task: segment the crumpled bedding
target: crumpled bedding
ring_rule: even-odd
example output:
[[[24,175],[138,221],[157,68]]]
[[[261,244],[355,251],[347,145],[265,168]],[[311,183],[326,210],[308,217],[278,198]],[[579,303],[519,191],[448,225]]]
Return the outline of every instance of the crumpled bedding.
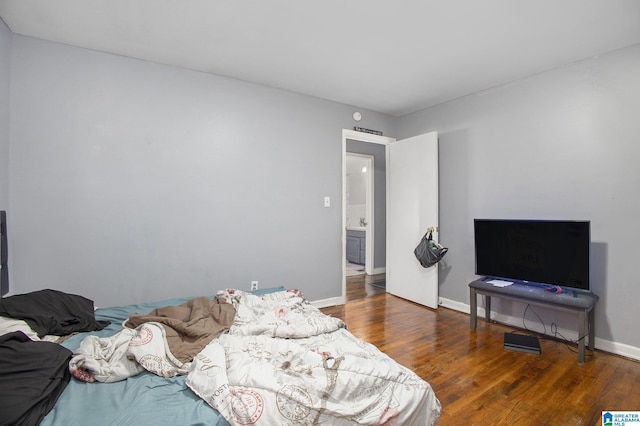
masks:
[[[53,408],[42,421],[41,426],[59,426],[82,425],[100,426],[127,425],[189,425],[230,426],[224,418],[185,386],[186,375],[165,378],[149,372],[144,371],[139,374],[120,381],[108,383],[85,383],[73,377]],[[110,325],[101,331],[80,333],[70,337],[61,344],[73,352],[77,350],[83,340],[90,334],[103,338],[112,336],[122,331],[122,323],[135,313],[146,313],[163,306],[175,306],[185,303],[195,296],[185,296],[174,298],[121,306],[98,308],[95,313],[97,319],[111,321]]]
[[[69,370],[74,377],[85,382],[102,382],[107,383],[119,381],[138,374],[145,369],[133,359],[128,358],[129,343],[137,335],[137,330],[125,329],[111,337],[100,337],[93,335],[85,337],[69,362]]]
[[[220,295],[233,303],[237,311],[237,317],[229,333],[220,336],[195,357],[186,380],[186,385],[211,406],[220,412],[231,425],[302,425],[321,424],[344,425],[360,424],[377,425],[408,424],[433,425],[439,417],[441,406],[428,383],[381,352],[374,346],[355,337],[345,329],[342,321],[323,314],[297,294],[290,292],[275,293],[258,298],[239,291],[232,291]]]
[[[258,296],[238,290],[228,289],[217,293],[217,297],[222,299],[233,305],[236,311],[236,316],[229,330],[230,335],[265,335],[283,338],[298,338],[332,332],[347,325],[340,319],[327,316],[308,302],[298,290],[281,291]]]
[[[233,306],[220,298],[211,299],[204,297],[192,299],[178,306],[166,306],[158,308],[145,315],[133,314],[123,324],[124,328],[121,332],[109,337],[88,336],[84,338],[69,364],[70,373],[77,379],[88,382],[116,382],[138,374],[145,370],[166,378],[187,374],[194,355],[201,351],[211,341],[229,328],[233,321],[235,310]]]
[[[167,306],[155,309],[149,313],[144,315],[134,314],[123,325],[129,328],[138,328],[144,324],[158,324],[164,331],[164,339],[167,345],[167,353],[182,363],[190,362],[196,354],[202,350],[209,342],[227,330],[232,325],[236,311],[224,298],[218,297],[212,300],[206,297],[198,297],[178,306]]]
[[[344,425],[360,424],[371,425],[434,425],[440,415],[441,406],[429,384],[370,344],[357,338],[347,331],[342,320],[324,314],[310,304],[296,291],[283,291],[257,296],[237,290],[226,290],[218,293],[215,300],[234,309],[235,317],[228,331],[211,340],[190,360],[184,362],[176,358],[166,339],[165,324],[153,321],[143,322],[134,329],[125,329],[113,336],[105,338],[86,337],[70,363],[79,374],[92,368],[90,376],[99,381],[116,381],[137,373],[135,369],[141,368],[163,377],[188,374],[184,383],[193,393],[193,397],[213,408],[231,425],[302,425],[321,424]],[[147,318],[161,318],[167,311],[155,310]],[[101,362],[92,367],[98,358]]]

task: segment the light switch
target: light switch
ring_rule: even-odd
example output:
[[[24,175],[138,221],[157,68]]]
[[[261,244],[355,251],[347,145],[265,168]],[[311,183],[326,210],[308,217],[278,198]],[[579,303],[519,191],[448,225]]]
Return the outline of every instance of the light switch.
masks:
[[[324,199],[324,207],[330,207],[331,203],[330,197],[329,196],[325,196]]]

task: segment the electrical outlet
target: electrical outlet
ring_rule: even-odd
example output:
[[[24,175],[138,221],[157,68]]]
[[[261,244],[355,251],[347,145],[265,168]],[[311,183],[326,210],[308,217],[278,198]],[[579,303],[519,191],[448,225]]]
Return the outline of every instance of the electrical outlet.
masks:
[[[250,289],[251,291],[259,289],[258,288],[258,281],[251,281]]]

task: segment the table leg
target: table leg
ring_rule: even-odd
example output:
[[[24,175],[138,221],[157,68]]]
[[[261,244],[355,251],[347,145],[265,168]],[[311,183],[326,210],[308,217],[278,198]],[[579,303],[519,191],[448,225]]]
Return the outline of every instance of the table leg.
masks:
[[[585,357],[585,341],[587,337],[585,333],[587,325],[587,314],[586,310],[581,310],[579,313],[579,319],[578,336],[579,340],[578,345],[578,362],[583,364]]]
[[[486,308],[485,314],[485,318],[486,322],[490,322],[491,302],[491,296],[487,295],[485,295],[485,306],[486,304],[485,310]]]
[[[589,336],[588,347],[592,350],[596,349],[595,348],[595,305],[589,312],[588,317]]]
[[[470,328],[475,331],[477,324],[477,297],[476,292],[474,288],[470,288]]]

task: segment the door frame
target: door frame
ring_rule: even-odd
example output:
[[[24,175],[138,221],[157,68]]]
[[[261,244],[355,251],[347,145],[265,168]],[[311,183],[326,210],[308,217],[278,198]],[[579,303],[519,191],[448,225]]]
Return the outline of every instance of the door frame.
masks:
[[[342,298],[346,300],[346,212],[346,148],[347,140],[354,140],[358,141],[385,145],[388,152],[388,145],[397,140],[394,138],[359,132],[353,130],[343,129],[342,132],[342,219],[341,223],[342,233]],[[371,255],[370,270],[374,270],[373,260],[374,261],[373,253],[369,253],[369,247],[367,244],[367,251],[366,256]],[[385,161],[388,166],[388,153],[385,157]],[[373,210],[373,200],[371,207]],[[371,235],[375,235],[372,230]]]

